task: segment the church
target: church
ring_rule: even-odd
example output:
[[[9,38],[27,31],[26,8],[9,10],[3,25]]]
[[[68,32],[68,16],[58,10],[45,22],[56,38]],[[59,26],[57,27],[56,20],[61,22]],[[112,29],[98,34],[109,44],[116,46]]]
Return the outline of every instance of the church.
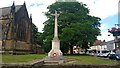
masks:
[[[0,8],[0,11],[3,13],[0,13],[0,47],[1,53],[8,54],[21,54],[28,53],[32,53],[33,44],[32,43],[32,19],[31,14],[29,17],[28,13],[25,2],[23,5],[15,5],[13,1],[13,3],[12,6],[8,7]]]

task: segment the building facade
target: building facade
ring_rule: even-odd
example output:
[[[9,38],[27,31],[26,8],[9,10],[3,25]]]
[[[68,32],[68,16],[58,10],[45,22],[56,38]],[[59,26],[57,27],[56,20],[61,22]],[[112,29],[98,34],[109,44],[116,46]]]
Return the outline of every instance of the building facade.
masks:
[[[26,6],[25,2],[23,5],[15,5],[13,2],[13,5],[9,7],[0,8],[0,12],[1,10],[2,12],[0,15],[0,38],[1,48],[0,48],[2,53],[9,53],[13,54],[22,53],[31,53],[32,51],[32,20],[31,16],[29,17]]]
[[[115,49],[115,41],[113,40],[109,41],[108,41],[101,44],[101,50],[105,50],[112,51]]]

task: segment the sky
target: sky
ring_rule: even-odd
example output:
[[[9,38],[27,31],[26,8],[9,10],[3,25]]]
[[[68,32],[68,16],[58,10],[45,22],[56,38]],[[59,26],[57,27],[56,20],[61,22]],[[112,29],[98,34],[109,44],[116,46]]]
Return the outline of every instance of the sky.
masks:
[[[101,28],[101,36],[96,37],[99,39],[97,40],[103,40],[101,41],[105,40],[107,41],[114,40],[114,38],[111,34],[110,36],[107,35],[111,33],[108,33],[108,29],[109,29],[115,26],[116,23],[117,25],[118,21],[118,4],[119,0],[76,0],[83,3],[87,5],[87,6],[90,11],[90,15],[94,16],[99,17],[101,18],[101,22],[100,20],[101,25],[100,30]],[[57,0],[4,0],[0,0],[0,8],[5,7],[11,6],[13,3],[13,1],[15,2],[15,5],[23,5],[24,1],[26,4],[26,5],[28,12],[29,15],[32,14],[33,23],[38,27],[38,31],[41,32],[42,32],[43,26],[44,28],[43,21],[44,23],[47,19],[45,15],[43,14],[48,11],[47,6],[48,6],[55,2]]]

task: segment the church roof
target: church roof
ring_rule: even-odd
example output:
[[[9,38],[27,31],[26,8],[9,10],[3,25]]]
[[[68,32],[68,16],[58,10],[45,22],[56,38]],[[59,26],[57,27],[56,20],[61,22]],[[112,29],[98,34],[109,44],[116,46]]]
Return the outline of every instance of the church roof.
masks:
[[[0,8],[0,13],[1,11],[0,16],[0,17],[3,16],[8,15],[6,14],[10,14],[11,10],[11,6],[9,7]],[[23,6],[21,5],[16,5],[15,8],[15,12],[16,12]]]

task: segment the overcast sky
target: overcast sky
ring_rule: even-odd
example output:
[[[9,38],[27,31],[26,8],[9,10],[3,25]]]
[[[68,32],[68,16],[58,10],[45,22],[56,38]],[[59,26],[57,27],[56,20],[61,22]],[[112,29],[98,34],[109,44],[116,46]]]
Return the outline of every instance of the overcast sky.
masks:
[[[99,21],[101,22],[101,28],[100,26],[101,32],[102,35],[100,36],[98,36],[99,41],[100,40],[104,40],[109,41],[114,39],[112,35],[108,36],[108,34],[109,34],[107,30],[111,28],[112,27],[113,27],[115,26],[113,25],[118,23],[118,4],[119,0],[78,0],[76,1],[82,2],[87,5],[87,6],[90,10],[90,15],[94,16],[99,17],[103,20]],[[25,2],[24,1],[26,2],[27,9],[29,14],[32,14],[33,22],[38,28],[39,32],[42,32],[43,26],[44,28],[43,22],[47,20],[47,19],[43,12],[46,12],[47,10],[47,6],[50,5],[56,1],[56,0],[0,0],[0,8],[10,6],[12,5],[13,1],[15,2],[15,5],[21,5]]]

